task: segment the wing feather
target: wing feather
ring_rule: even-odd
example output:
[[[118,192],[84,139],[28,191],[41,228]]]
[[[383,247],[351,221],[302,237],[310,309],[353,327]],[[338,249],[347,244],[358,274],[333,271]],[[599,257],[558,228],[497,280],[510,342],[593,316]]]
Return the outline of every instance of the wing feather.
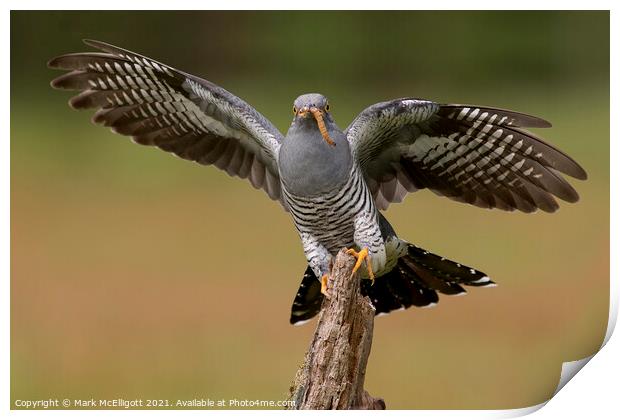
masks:
[[[536,117],[512,111],[468,105],[443,105],[424,100],[405,98],[373,105],[362,112],[345,131],[356,159],[362,168],[369,186],[379,207],[385,209],[391,202],[400,202],[408,193],[424,188],[457,201],[482,207],[531,212],[539,209],[551,213],[559,207],[554,197],[570,202],[576,202],[579,197],[574,188],[561,176],[560,172],[578,179],[587,179],[586,173],[580,165],[567,155],[521,127],[550,127],[549,122]]]
[[[212,83],[135,53],[98,41],[84,40],[85,43],[102,51],[96,52],[67,54],[54,58],[48,63],[50,67],[69,71],[52,81],[52,86],[59,89],[77,90],[81,92],[70,100],[70,105],[77,109],[98,109],[91,120],[95,123],[110,127],[114,132],[131,137],[138,144],[154,146],[182,158],[206,165],[213,165],[233,176],[250,179],[251,184],[257,188],[263,188],[271,198],[282,202],[279,185],[277,158],[283,136],[269,121],[249,105],[237,97]]]

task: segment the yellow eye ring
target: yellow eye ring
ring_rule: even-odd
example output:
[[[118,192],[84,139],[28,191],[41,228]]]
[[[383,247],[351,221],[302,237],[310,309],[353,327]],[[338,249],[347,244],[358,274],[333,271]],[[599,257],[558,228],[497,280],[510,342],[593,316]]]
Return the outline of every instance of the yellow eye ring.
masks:
[[[324,108],[326,112],[328,112],[330,108],[330,107],[329,103],[327,103]]]
[[[297,114],[297,109],[294,105],[293,107],[293,113],[296,114]]]

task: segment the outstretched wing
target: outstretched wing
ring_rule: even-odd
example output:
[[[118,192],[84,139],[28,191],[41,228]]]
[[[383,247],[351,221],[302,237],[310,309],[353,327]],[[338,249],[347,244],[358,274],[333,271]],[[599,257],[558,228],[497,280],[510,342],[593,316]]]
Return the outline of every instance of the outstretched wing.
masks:
[[[532,116],[505,110],[465,105],[444,105],[418,99],[404,98],[372,105],[361,113],[345,131],[353,152],[378,205],[383,210],[392,202],[400,202],[407,193],[426,188],[455,200],[486,208],[532,212],[538,209],[548,212],[557,211],[558,205],[553,196],[569,202],[578,201],[578,194],[559,172],[584,180],[587,176],[583,168],[567,155],[520,127],[551,127],[548,122]]]
[[[85,40],[86,44],[97,48],[104,52],[67,54],[54,58],[48,63],[49,67],[71,71],[51,81],[54,88],[78,90],[83,91],[70,100],[70,105],[77,109],[97,108],[93,122],[108,126],[118,133],[130,136],[138,144],[154,146],[183,158],[205,165],[213,164],[230,175],[248,179],[255,188],[263,188],[271,198],[282,202],[277,164],[278,151],[283,136],[266,118],[245,102],[217,85],[140,55],[102,42]]]

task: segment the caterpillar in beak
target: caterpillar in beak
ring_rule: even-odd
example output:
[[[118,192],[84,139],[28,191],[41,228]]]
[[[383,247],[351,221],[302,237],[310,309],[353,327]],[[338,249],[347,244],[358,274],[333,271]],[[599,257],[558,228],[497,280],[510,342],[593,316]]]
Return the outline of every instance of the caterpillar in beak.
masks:
[[[320,132],[324,140],[331,146],[335,146],[335,142],[331,139],[329,135],[326,127],[323,120],[323,115],[321,111],[315,107],[309,108],[309,110],[317,122]]]

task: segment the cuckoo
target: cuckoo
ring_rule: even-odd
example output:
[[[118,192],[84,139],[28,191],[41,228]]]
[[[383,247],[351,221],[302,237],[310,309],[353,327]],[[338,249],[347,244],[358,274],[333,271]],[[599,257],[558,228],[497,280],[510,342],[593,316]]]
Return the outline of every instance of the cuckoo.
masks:
[[[545,119],[493,107],[447,104],[409,97],[374,104],[362,111],[344,131],[336,125],[326,96],[315,93],[301,95],[294,101],[292,122],[285,136],[251,105],[215,84],[136,53],[98,41],[84,41],[99,51],[61,55],[49,61],[49,67],[69,71],[52,81],[52,87],[81,91],[69,103],[75,109],[97,109],[92,119],[141,145],[153,146],[202,165],[213,165],[235,177],[246,178],[289,212],[300,237],[308,264],[292,306],[290,321],[295,324],[308,320],[319,312],[323,298],[329,295],[330,263],[343,246],[357,259],[353,271],[360,271],[362,292],[369,297],[378,315],[403,308],[433,306],[438,300],[438,294],[462,294],[465,286],[491,286],[495,284],[485,273],[426,251],[399,238],[382,213],[391,203],[401,202],[407,194],[425,188],[456,201],[488,209],[553,212],[559,208],[555,198],[576,203],[579,195],[561,174],[585,181],[587,175],[583,168],[570,157],[523,127],[551,127]]]

